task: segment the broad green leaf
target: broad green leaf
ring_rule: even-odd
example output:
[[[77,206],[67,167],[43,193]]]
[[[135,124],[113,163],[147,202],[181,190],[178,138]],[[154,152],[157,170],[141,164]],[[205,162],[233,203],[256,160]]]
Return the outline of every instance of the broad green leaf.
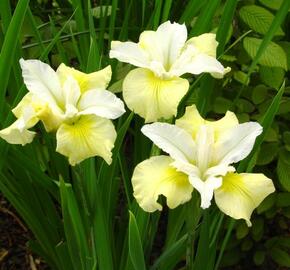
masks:
[[[237,103],[238,112],[240,113],[244,112],[245,113],[250,113],[254,111],[255,109],[254,105],[249,101],[245,99],[242,99],[242,98],[238,100]]]
[[[237,239],[241,239],[247,236],[248,232],[249,232],[249,228],[246,224],[245,222],[239,222],[239,223],[236,229],[236,237]]]
[[[262,203],[258,206],[257,211],[258,214],[260,214],[272,208],[276,202],[277,193],[273,193],[271,194],[264,199]]]
[[[284,0],[259,0],[259,2],[265,6],[274,10],[278,10],[280,8],[283,1]]]
[[[283,68],[277,67],[273,67],[261,66],[259,72],[262,82],[271,87],[278,89],[282,83],[284,79],[285,72]]]
[[[270,67],[279,67],[284,69],[287,70],[287,64],[286,55],[283,49],[277,44],[273,42],[270,42],[261,56],[258,62],[259,64]],[[251,37],[245,37],[243,41],[243,45],[245,49],[251,58],[254,59],[262,42],[262,39],[259,39]]]
[[[278,46],[279,44],[284,50],[286,54],[287,58],[287,62],[288,70],[290,69],[290,42],[286,41],[280,41],[282,42],[278,42]]]
[[[278,148],[278,143],[265,143],[263,144],[262,144],[259,152],[256,164],[259,165],[266,165],[273,161],[277,154],[279,149]]]
[[[250,80],[247,76],[247,74],[239,70],[239,71],[234,72],[234,74],[233,78],[240,83],[246,86],[249,84]]]
[[[261,84],[261,85],[256,86],[253,90],[252,93],[252,100],[254,104],[259,104],[263,102],[267,97],[268,89],[266,86]]]
[[[290,205],[290,193],[288,192],[281,192],[277,194],[276,206],[280,208],[289,207]]]
[[[290,267],[290,257],[289,253],[284,250],[277,247],[276,247],[272,249],[271,248],[270,254],[273,260],[280,266],[286,267]]]
[[[230,100],[223,97],[217,97],[214,104],[213,108],[214,112],[218,113],[223,114],[231,107],[232,102]]]
[[[255,265],[260,266],[258,265],[262,265],[265,259],[266,255],[265,251],[257,250],[259,251],[256,251],[253,257],[253,258]]]
[[[251,234],[253,239],[256,241],[260,241],[263,236],[264,230],[264,219],[259,217],[255,219],[252,222]]]
[[[271,12],[264,8],[259,6],[253,5],[248,5],[242,7],[239,12],[241,18],[250,28],[256,32],[261,34],[265,34],[267,33],[272,22],[274,18],[274,16]],[[284,35],[284,33],[280,26],[276,31],[275,35],[280,35],[278,36]]]
[[[131,212],[129,212],[130,217],[129,218],[129,252],[130,258],[135,270],[146,270],[146,267],[144,258],[144,254],[142,244],[138,227],[134,214]]]

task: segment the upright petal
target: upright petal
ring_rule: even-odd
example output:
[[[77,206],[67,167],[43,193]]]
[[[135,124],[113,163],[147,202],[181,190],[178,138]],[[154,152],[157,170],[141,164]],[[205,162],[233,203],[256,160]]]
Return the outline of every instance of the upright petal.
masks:
[[[56,73],[50,66],[38,60],[26,60],[20,59],[20,63],[22,70],[22,75],[26,86],[29,91],[35,95],[40,99],[49,103],[52,108],[56,109],[58,107],[63,110],[64,102],[61,89],[60,82]]]
[[[161,63],[166,71],[168,71],[181,52],[187,38],[187,30],[185,24],[172,23],[168,21],[159,26],[156,32],[154,31],[144,31],[140,36],[139,42],[139,46],[147,52],[151,61],[157,61]]]
[[[125,112],[124,105],[121,99],[117,98],[114,94],[108,91],[104,90],[89,90],[83,94],[78,104],[78,108],[81,114],[95,114],[95,115],[110,119],[115,119],[121,116]]]
[[[106,89],[111,79],[112,72],[111,70],[111,66],[108,66],[103,69],[89,74],[81,72],[73,68],[69,67],[64,64],[61,64],[56,71],[62,83],[63,84],[69,76],[71,76],[78,82],[80,89],[82,93],[88,90],[95,89]]]
[[[242,173],[244,174],[228,173],[223,179],[223,184],[219,189],[215,190],[214,195],[217,206],[219,207],[221,211],[235,219],[243,219],[247,222],[248,226],[251,226],[250,218],[252,213],[257,206],[271,193],[275,191],[274,185],[271,180],[262,174],[254,174]]]
[[[161,118],[167,119],[177,114],[177,106],[182,98],[188,90],[189,84],[186,79],[179,78],[175,78],[168,80],[163,80],[155,76],[150,70],[139,68],[129,72],[123,83],[123,96],[126,103],[129,108],[142,117],[145,118],[145,122],[151,122],[156,121]]]
[[[176,125],[184,129],[189,133],[190,133],[195,140],[196,136],[196,135],[202,124],[203,125],[208,125],[210,126],[214,129],[215,139],[216,140],[220,138],[226,130],[238,125],[239,123],[234,113],[227,111],[225,116],[222,118],[216,121],[209,121],[202,118],[199,113],[195,105],[194,105],[186,107],[186,109],[185,114],[180,118],[176,120]]]
[[[200,126],[205,124],[205,120],[202,118],[197,109],[195,105],[191,105],[193,106],[187,106],[185,112],[183,116],[176,120],[175,125],[185,130],[190,134],[191,134],[194,139],[196,138],[196,135],[200,127]]]
[[[243,159],[248,156],[252,149],[254,145],[257,136],[259,136],[262,132],[262,127],[259,123],[253,122],[248,122],[246,123],[240,124],[226,130],[218,141],[216,142],[215,149],[214,163],[217,164],[221,163],[230,164],[235,163]]]
[[[174,161],[169,156],[155,156],[138,164],[133,172],[132,181],[134,196],[142,209],[148,212],[153,212],[157,210],[162,210],[162,206],[157,202],[159,195],[164,195],[167,199],[167,204],[171,209],[190,200],[193,189],[188,180],[188,176],[178,171],[169,165]]]
[[[150,65],[148,55],[137,43],[131,42],[126,42],[112,41],[111,44],[111,49],[109,54],[110,58],[115,58],[122,62],[128,63],[138,67],[148,68]]]
[[[90,157],[97,156],[101,156],[109,165],[111,162],[111,158],[112,154],[111,151],[114,145],[114,142],[116,138],[116,132],[114,126],[111,121],[94,115],[84,115],[79,118],[75,123],[69,124],[63,123],[59,128],[56,135],[57,141],[57,146],[56,151],[68,157],[71,165],[75,165],[85,159]]]
[[[177,126],[165,123],[155,123],[143,126],[141,130],[143,134],[149,138],[156,145],[164,151],[168,153],[174,160],[179,160],[185,162],[189,162],[194,160],[195,156],[195,146],[194,142],[189,134],[185,131]]]

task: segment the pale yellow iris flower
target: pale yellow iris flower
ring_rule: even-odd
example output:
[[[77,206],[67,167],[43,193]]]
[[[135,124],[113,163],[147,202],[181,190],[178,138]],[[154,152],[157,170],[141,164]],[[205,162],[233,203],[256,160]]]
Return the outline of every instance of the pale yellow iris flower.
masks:
[[[262,132],[262,128],[258,123],[250,122],[239,124],[235,114],[228,111],[223,118],[217,121],[209,121],[202,119],[195,106],[186,107],[185,115],[177,120],[175,125],[164,123],[155,123],[144,126],[141,131],[169,156],[162,155],[152,157],[138,164],[135,169],[132,178],[135,199],[145,211],[152,212],[163,208],[157,201],[160,194],[167,198],[167,204],[171,209],[190,200],[194,188],[201,194],[201,208],[209,208],[213,197],[220,210],[235,219],[243,219],[250,225],[250,217],[253,211],[263,200],[267,196],[275,190],[272,181],[263,174],[249,173],[236,173],[232,164],[244,159],[252,150],[256,137]]]
[[[111,58],[117,58],[119,61],[129,63],[140,68],[131,70],[123,81],[123,97],[128,107],[136,113],[145,118],[145,122],[154,122],[161,118],[167,119],[176,115],[178,104],[188,90],[189,86],[188,80],[179,77],[185,73],[198,74],[206,72],[217,78],[222,78],[224,74],[230,71],[230,68],[224,68],[220,62],[216,60],[216,50],[218,43],[215,38],[215,34],[207,33],[196,37],[190,38],[187,42],[187,30],[185,24],[171,23],[168,21],[159,26],[157,31],[145,31],[140,35],[138,43],[130,42],[126,42],[112,41],[110,55]]]
[[[31,142],[35,136],[35,132],[29,130],[39,121],[43,123],[47,132],[56,131],[57,146],[56,151],[68,157],[70,164],[74,165],[89,157],[100,156],[109,164],[111,163],[112,150],[116,136],[116,132],[113,124],[110,119],[114,119],[122,115],[125,111],[123,102],[109,91],[105,90],[111,79],[111,70],[110,66],[94,73],[86,74],[61,64],[58,68],[56,72],[48,65],[38,60],[25,60],[21,59],[20,62],[24,83],[29,91],[12,111],[17,119],[12,125],[0,131],[0,137],[12,144],[20,144],[24,145]]]

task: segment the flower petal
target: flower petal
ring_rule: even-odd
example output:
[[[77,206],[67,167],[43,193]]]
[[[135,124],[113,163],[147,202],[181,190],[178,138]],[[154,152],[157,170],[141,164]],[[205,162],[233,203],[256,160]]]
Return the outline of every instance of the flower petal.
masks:
[[[138,67],[149,67],[150,65],[149,59],[147,54],[137,43],[131,42],[126,42],[112,41],[111,44],[111,49],[109,54],[110,58],[115,58],[122,62],[128,63]]]
[[[176,125],[177,126],[185,130],[190,134],[191,134],[194,139],[196,138],[196,135],[200,127],[200,126],[205,124],[205,120],[201,117],[195,105],[191,105],[193,106],[187,106],[184,114],[181,118],[177,119],[175,123]]]
[[[235,219],[245,219],[248,225],[251,226],[250,218],[252,213],[257,206],[271,193],[275,191],[274,185],[271,180],[262,174],[254,174],[242,173],[244,174],[228,173],[223,179],[223,183],[221,187],[214,192],[215,200],[217,205],[221,211]]]
[[[165,70],[169,71],[171,66],[180,54],[181,50],[184,45],[187,38],[187,30],[185,24],[172,23],[169,21],[162,23],[158,28],[157,31],[144,31],[140,36],[139,42],[139,46],[147,52],[151,61],[156,61],[162,64]]]
[[[195,150],[195,146],[194,142],[189,134],[185,131],[177,126],[165,123],[155,123],[143,126],[141,130],[143,134],[149,138],[156,145],[164,151],[168,153],[174,160],[179,160],[184,162],[188,162],[194,160]]]
[[[156,121],[161,118],[167,119],[177,114],[177,106],[182,98],[188,90],[189,84],[186,79],[178,78],[174,78],[170,80],[163,80],[156,77],[150,70],[139,68],[129,72],[123,83],[123,96],[126,103],[129,108],[142,117],[145,118],[145,122],[151,122]]]
[[[220,177],[211,177],[205,181],[203,181],[199,178],[194,175],[189,175],[189,180],[192,186],[200,193],[201,199],[201,208],[205,209],[209,207],[211,205],[211,201],[213,197],[214,191],[215,189],[219,188],[222,184],[222,178]]]
[[[30,128],[34,126],[39,120],[34,109],[31,105],[30,103],[27,103],[25,107],[24,105],[30,98],[30,97],[26,95],[18,105],[16,108],[17,108],[16,112],[18,119],[8,127],[4,129],[0,130],[0,137],[8,142],[8,143],[13,144],[19,144],[24,145],[28,143],[31,143],[36,133],[28,130]]]
[[[206,33],[195,37],[193,37],[187,41],[185,46],[187,46],[190,44],[194,46],[200,53],[203,53],[209,56],[216,58],[216,51],[218,44],[218,43],[216,40],[216,34],[210,33]]]
[[[22,70],[22,75],[26,86],[29,91],[35,95],[40,99],[45,101],[50,104],[50,106],[56,110],[59,110],[63,108],[64,104],[61,88],[60,82],[56,73],[50,66],[38,60],[26,60],[20,59],[20,63]]]
[[[169,208],[174,208],[190,200],[193,189],[188,180],[188,176],[178,171],[169,165],[174,161],[169,156],[155,156],[138,164],[133,172],[132,181],[134,192],[134,196],[142,209],[148,212],[152,212],[156,210],[162,210],[162,206],[157,201],[159,195],[164,195],[167,199],[167,204]]]
[[[228,68],[224,68],[222,64],[215,58],[211,56],[207,55],[203,53],[197,53],[195,48],[192,46],[188,46],[172,66],[170,70],[171,75],[180,76],[186,73],[189,73],[197,75],[203,73],[211,73],[212,76],[216,78],[221,78],[232,69]]]
[[[205,124],[210,126],[213,127],[215,135],[215,140],[219,139],[225,131],[239,124],[238,120],[235,115],[235,114],[229,111],[228,111],[224,117],[216,121],[208,121],[202,118],[199,113],[195,105],[193,105],[186,107],[186,109],[185,114],[180,118],[176,120],[176,125],[190,133],[195,140],[196,136],[196,135],[201,125],[205,125]]]
[[[78,108],[81,114],[95,114],[95,115],[110,119],[115,119],[121,116],[125,112],[124,105],[121,99],[117,98],[114,94],[108,91],[104,90],[89,90],[84,93],[81,98],[78,104]]]
[[[71,76],[78,82],[80,89],[82,93],[88,90],[95,89],[106,89],[111,79],[112,72],[111,70],[111,66],[107,66],[107,67],[101,70],[91,73],[87,74],[79,71],[73,68],[69,67],[64,64],[61,64],[58,68],[56,72],[59,77],[61,82],[64,83],[67,78],[67,77]]]
[[[252,149],[254,145],[257,136],[259,136],[262,132],[262,127],[259,123],[253,122],[248,122],[246,123],[240,124],[226,130],[221,137],[215,144],[215,151],[214,164],[218,164],[222,163],[229,164],[235,163],[243,159],[248,156]]]
[[[114,126],[111,121],[94,115],[84,115],[79,118],[75,123],[71,124],[62,124],[57,131],[56,138],[57,136],[57,146],[56,151],[68,157],[69,159],[69,163],[74,166],[78,163],[87,158],[95,156],[101,156],[109,165],[111,162],[111,158],[112,154],[111,151],[114,146],[114,142],[116,138],[116,132]]]
[[[33,139],[36,133],[25,128],[25,124],[22,118],[18,119],[12,124],[8,127],[4,129],[0,130],[0,137],[8,142],[8,143],[13,144],[19,144],[24,145],[32,142]]]

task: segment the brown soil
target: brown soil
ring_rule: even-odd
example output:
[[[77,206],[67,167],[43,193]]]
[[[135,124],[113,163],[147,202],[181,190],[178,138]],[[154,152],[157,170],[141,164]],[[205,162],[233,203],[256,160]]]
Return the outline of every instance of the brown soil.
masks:
[[[36,256],[31,254],[27,246],[28,241],[32,236],[28,229],[25,227],[24,223],[16,214],[16,212],[3,196],[0,192],[0,270],[40,270],[47,269],[40,259]]]

